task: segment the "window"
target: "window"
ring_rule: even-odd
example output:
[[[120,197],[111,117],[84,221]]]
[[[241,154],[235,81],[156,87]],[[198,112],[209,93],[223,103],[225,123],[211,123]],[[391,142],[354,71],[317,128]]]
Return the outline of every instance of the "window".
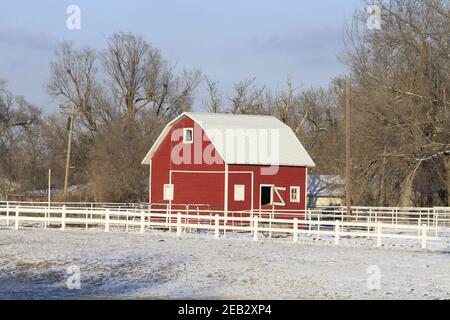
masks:
[[[234,201],[239,202],[244,202],[245,200],[245,186],[243,185],[235,185],[234,188]]]
[[[290,202],[295,203],[300,203],[300,187],[296,186],[290,188]]]
[[[164,196],[164,201],[173,201],[174,199],[174,185],[167,184],[165,185],[164,186],[164,193],[163,198]]]
[[[183,143],[188,144],[192,144],[193,142],[193,131],[195,131],[191,128],[186,128],[188,129],[183,129]]]
[[[260,200],[261,206],[270,205],[272,204],[273,200],[273,186],[271,185],[261,185],[260,194]]]

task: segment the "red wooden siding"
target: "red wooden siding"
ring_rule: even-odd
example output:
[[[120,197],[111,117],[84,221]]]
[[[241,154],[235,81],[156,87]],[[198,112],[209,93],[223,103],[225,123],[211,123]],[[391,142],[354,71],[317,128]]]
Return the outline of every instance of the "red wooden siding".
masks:
[[[174,196],[174,200],[172,203],[176,204],[197,205],[208,205],[211,210],[223,210],[224,202],[224,184],[225,182],[224,173],[181,173],[177,172],[173,174],[172,181],[175,189]]]
[[[194,128],[194,141],[204,136],[204,131],[188,117],[184,117],[176,123],[165,138],[152,158],[150,191],[151,195],[151,203],[169,203],[163,200],[163,187],[170,182],[169,174],[172,170],[172,182],[174,186],[174,197],[173,204],[209,205],[212,210],[224,210],[225,184],[225,167],[224,163],[209,165],[203,162],[195,164],[195,154],[203,155],[205,148],[211,149],[211,142],[207,139],[198,144],[184,145],[185,150],[190,153],[191,164],[175,164],[170,157],[174,147],[182,143],[182,136],[176,141],[172,141],[172,132],[177,129]],[[280,167],[276,175],[261,175],[261,166],[239,165],[229,165],[228,192],[228,211],[252,210],[252,176],[249,172],[253,172],[253,209],[257,211],[260,207],[260,184],[267,184],[287,188],[284,194],[285,206],[274,208],[281,210],[304,210],[306,206],[305,200],[306,191],[307,169],[300,167]],[[234,200],[234,185],[245,185],[245,201],[239,202]],[[291,186],[300,186],[300,203],[290,203],[290,190]],[[262,209],[272,209],[272,206],[266,206]],[[213,147],[213,155],[217,151]]]

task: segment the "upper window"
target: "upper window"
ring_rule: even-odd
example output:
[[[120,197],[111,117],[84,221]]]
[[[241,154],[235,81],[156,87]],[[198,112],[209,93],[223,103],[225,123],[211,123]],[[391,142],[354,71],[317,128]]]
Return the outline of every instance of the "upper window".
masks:
[[[188,144],[192,144],[194,139],[193,138],[193,134],[194,130],[191,128],[185,128],[183,132],[183,143]]]
[[[295,203],[300,203],[300,187],[296,186],[290,188],[290,202]]]

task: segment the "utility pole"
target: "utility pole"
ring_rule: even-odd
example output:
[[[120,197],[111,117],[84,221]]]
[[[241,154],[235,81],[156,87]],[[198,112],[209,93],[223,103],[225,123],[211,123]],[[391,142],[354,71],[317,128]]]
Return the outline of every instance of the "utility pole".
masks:
[[[48,206],[50,209],[51,203],[51,169],[49,169],[48,172]]]
[[[351,207],[352,203],[351,176],[351,120],[350,113],[351,115],[350,108],[351,108],[350,103],[350,85],[348,81],[345,81],[345,93],[344,91],[345,98],[345,125],[346,147],[346,175],[345,179],[346,191],[346,197],[347,215],[349,219],[352,213]]]
[[[447,156],[447,204],[450,208],[450,156]]]
[[[68,132],[68,141],[67,150],[66,161],[65,170],[64,191],[64,199],[66,199],[68,190],[68,186],[69,174],[71,157],[72,137],[73,129],[74,125],[75,109],[75,107],[73,103],[71,109],[70,113],[68,113],[69,117]]]
[[[48,226],[48,218],[50,217],[51,199],[51,170],[49,167],[48,174],[48,210],[45,214],[45,223],[44,225],[46,229]]]
[[[446,157],[446,159],[444,159],[447,175],[447,204],[449,208],[450,206],[450,150],[446,151],[445,150],[444,154]]]

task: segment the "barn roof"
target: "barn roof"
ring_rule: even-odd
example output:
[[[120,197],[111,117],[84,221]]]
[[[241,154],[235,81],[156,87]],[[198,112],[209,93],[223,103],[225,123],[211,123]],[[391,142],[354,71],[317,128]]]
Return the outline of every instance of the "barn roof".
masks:
[[[224,160],[226,164],[284,166],[315,167],[315,164],[305,149],[292,130],[285,124],[272,116],[247,115],[199,113],[186,112],[181,115],[168,124],[147,155],[141,164],[150,164],[151,159],[158,148],[175,123],[185,116],[190,118],[201,127],[212,142],[217,151]],[[230,132],[256,132],[260,142],[246,147],[244,152],[247,153],[237,155],[238,151],[242,153],[242,149],[235,145],[239,143],[235,136],[230,137]],[[259,154],[271,154],[271,152],[277,150],[276,157],[251,157],[255,150]],[[275,140],[278,141],[276,148],[266,146]],[[267,134],[260,135],[260,132],[266,132]],[[244,133],[240,138],[246,138]],[[271,135],[272,130],[276,135]],[[230,142],[233,146],[230,150]]]

